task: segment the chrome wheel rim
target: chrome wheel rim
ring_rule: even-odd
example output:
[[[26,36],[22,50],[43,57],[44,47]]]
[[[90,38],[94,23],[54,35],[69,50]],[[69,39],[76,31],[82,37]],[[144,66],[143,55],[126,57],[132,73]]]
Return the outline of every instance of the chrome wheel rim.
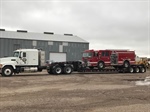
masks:
[[[8,75],[7,76],[11,74],[11,70],[9,69],[5,69],[4,73],[6,74],[4,75]]]
[[[69,67],[66,68],[66,73],[71,73],[71,68]]]
[[[56,71],[56,73],[60,74],[61,72],[61,68],[57,68]]]

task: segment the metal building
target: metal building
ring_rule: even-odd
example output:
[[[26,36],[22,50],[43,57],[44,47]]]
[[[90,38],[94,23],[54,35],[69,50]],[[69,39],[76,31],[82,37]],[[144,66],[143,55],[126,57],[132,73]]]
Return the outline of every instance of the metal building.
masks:
[[[89,49],[89,42],[86,41],[77,36],[75,36],[71,34],[65,34],[63,35],[55,34],[51,32],[38,33],[28,32],[24,30],[10,31],[5,31],[5,29],[0,29],[0,58],[13,55],[13,51],[17,49],[26,48],[33,48],[45,50],[46,60],[61,61],[68,61],[81,60],[82,56],[82,52],[87,49]]]

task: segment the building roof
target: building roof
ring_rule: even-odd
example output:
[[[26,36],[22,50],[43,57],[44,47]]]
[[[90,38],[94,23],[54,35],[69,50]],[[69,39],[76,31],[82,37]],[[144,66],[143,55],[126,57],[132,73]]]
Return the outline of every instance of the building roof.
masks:
[[[50,34],[39,33],[27,32],[23,32],[7,31],[0,31],[0,38],[4,38],[15,39],[22,39],[33,40],[37,40],[50,41],[54,41],[73,42],[86,43],[90,43],[77,36],[66,34],[67,35],[53,34],[54,33]]]

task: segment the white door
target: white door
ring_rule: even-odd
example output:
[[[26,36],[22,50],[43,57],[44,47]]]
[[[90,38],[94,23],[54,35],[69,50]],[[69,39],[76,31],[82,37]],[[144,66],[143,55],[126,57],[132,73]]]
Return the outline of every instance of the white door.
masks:
[[[59,62],[66,61],[66,53],[50,53],[49,55],[49,59],[50,61]]]

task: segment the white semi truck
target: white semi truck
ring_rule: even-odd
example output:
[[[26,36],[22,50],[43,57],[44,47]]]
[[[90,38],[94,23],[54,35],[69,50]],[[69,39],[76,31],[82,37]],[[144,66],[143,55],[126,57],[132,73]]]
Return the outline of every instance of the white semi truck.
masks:
[[[33,49],[17,49],[19,50],[15,50],[13,54],[13,57],[10,57],[0,58],[0,74],[3,76],[12,76],[12,74],[14,74],[26,71],[41,71],[46,68],[45,61],[45,52],[41,50]]]

